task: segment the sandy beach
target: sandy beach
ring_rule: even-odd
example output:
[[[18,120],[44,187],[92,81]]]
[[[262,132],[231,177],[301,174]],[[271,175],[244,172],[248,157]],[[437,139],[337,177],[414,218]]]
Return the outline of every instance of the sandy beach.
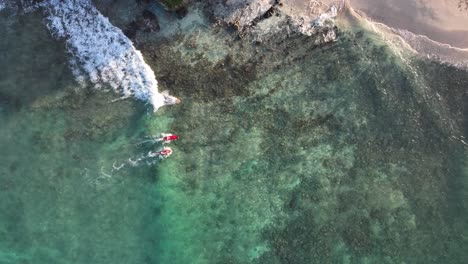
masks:
[[[459,9],[457,0],[393,0],[349,0],[350,3],[354,10],[360,11],[374,21],[383,23],[394,28],[407,30],[418,35],[424,35],[433,40],[442,43],[448,44],[454,47],[463,48],[468,48],[468,11]]]

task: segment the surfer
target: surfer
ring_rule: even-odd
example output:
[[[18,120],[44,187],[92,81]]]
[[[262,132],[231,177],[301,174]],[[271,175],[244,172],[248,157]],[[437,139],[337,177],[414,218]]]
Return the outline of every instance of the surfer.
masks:
[[[155,152],[150,151],[148,154],[148,157],[158,157],[164,159],[168,157],[172,154],[172,149],[169,147],[164,147],[162,150]]]
[[[152,139],[145,140],[138,143],[136,144],[139,145],[140,145],[147,142],[155,143],[158,142],[162,142],[163,144],[167,144],[171,142],[179,139],[179,136],[169,133],[167,134],[162,132],[160,137],[155,136],[149,137]]]
[[[169,91],[165,90],[166,91],[162,91],[161,94],[164,98],[164,103],[165,105],[169,105],[180,104],[181,102],[181,100],[173,96],[169,95]]]
[[[163,141],[163,143],[167,143],[166,144],[171,142],[172,141],[178,140],[180,138],[177,135],[173,134],[168,134],[162,133],[162,138],[161,138],[157,141]]]

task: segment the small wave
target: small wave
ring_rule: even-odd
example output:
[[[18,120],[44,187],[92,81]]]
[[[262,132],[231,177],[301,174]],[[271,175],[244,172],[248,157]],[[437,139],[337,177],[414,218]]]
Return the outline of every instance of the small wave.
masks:
[[[348,2],[347,6],[348,10],[352,16],[362,21],[365,21],[372,30],[380,35],[395,52],[399,56],[406,62],[406,58],[402,55],[408,51],[417,54],[425,56],[431,59],[450,64],[461,69],[468,69],[468,49],[464,49],[451,46],[451,45],[435,41],[424,35],[419,35],[404,29],[395,28],[383,23],[374,21],[374,20],[361,11],[354,10]]]
[[[420,54],[426,55],[430,58],[449,63],[457,67],[462,68],[468,68],[468,49],[463,49],[451,46],[451,45],[438,42],[431,39],[424,35],[419,35],[411,32],[407,30],[393,28],[392,31],[396,34],[402,37],[413,49]]]
[[[155,111],[164,104],[164,96],[158,92],[158,85],[154,73],[144,60],[140,51],[136,50],[132,43],[123,33],[120,29],[116,27],[94,7],[90,0],[71,0],[67,1],[57,0],[48,0],[41,4],[46,14],[47,26],[55,38],[65,39],[67,51],[73,56],[70,62],[73,74],[80,83],[90,82],[97,88],[103,88],[105,83],[125,98],[131,96],[144,101],[149,102],[153,105]]]

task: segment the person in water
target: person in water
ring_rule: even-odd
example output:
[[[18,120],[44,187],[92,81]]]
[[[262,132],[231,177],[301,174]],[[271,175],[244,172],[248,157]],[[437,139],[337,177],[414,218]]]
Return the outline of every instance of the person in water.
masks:
[[[172,154],[172,149],[169,147],[164,147],[163,149],[157,152],[152,152],[151,150],[148,154],[148,157],[158,157],[164,159],[168,157]]]
[[[179,139],[179,137],[177,135],[173,134],[168,134],[162,133],[162,138],[159,139],[159,141],[163,141],[163,143],[167,143],[166,144]]]
[[[145,140],[137,143],[137,145],[140,145],[147,142],[155,143],[158,142],[162,142],[163,144],[167,144],[171,142],[179,139],[179,136],[169,133],[161,133],[161,135],[160,137],[156,136],[151,136],[151,139]]]

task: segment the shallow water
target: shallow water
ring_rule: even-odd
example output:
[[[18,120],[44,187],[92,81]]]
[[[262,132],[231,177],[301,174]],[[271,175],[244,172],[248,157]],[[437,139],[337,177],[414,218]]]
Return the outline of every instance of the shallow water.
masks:
[[[331,46],[314,49],[300,38],[289,44],[297,48],[299,61],[264,71],[261,66],[254,81],[250,82],[241,96],[230,99],[212,96],[210,102],[186,101],[174,127],[183,134],[184,149],[164,167],[165,172],[159,183],[159,192],[168,197],[167,210],[162,210],[161,221],[167,222],[167,248],[162,264],[180,259],[179,263],[209,263],[213,262],[236,263],[397,263],[404,261],[416,263],[464,262],[467,243],[463,235],[454,243],[448,242],[464,229],[466,213],[466,150],[462,142],[451,138],[466,134],[463,122],[465,115],[448,112],[450,103],[443,101],[463,92],[433,83],[435,77],[423,71],[416,76],[383,46],[374,45],[369,38],[348,33],[342,35],[339,42]],[[458,83],[466,88],[467,74],[453,68],[431,65],[438,68],[439,78],[454,78],[454,72],[458,73]],[[440,101],[430,94],[442,93]],[[209,85],[201,77],[198,85]],[[235,88],[226,83],[225,92]],[[452,108],[464,108],[465,101]],[[427,62],[415,62],[425,68]]]
[[[0,12],[0,48],[2,52],[0,80],[0,213],[0,263],[443,263],[465,263],[468,257],[467,198],[468,171],[466,147],[468,74],[455,68],[414,58],[406,65],[376,35],[356,29],[341,31],[338,43],[315,48],[306,37],[296,36],[273,47],[266,44],[257,46],[235,39],[230,32],[201,25],[184,29],[184,35],[174,35],[164,28],[164,20],[160,21],[161,33],[139,33],[136,39],[162,86],[181,97],[184,105],[162,109],[153,116],[149,107],[133,100],[114,101],[118,95],[81,87],[74,80],[67,63],[68,57],[62,44],[50,37],[38,14],[8,17]],[[169,159],[150,165],[113,170],[113,165],[144,155],[154,147],[136,145],[143,137],[162,132],[174,132],[182,137],[172,146],[174,153]],[[280,50],[285,46],[291,47],[288,54]]]

